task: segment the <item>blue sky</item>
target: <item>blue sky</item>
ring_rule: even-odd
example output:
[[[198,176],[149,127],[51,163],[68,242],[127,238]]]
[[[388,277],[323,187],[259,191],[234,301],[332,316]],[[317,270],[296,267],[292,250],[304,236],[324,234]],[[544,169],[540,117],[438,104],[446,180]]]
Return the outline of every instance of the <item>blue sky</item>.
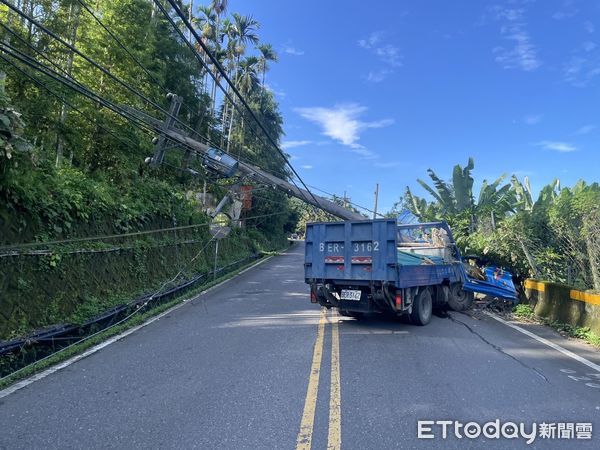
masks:
[[[380,184],[380,210],[389,210],[407,186],[424,195],[415,178],[426,178],[428,168],[449,179],[453,165],[474,156],[476,184],[504,173],[528,176],[535,191],[558,176],[564,185],[572,185],[578,178],[596,182],[600,168],[598,141],[600,134],[600,2],[591,0],[516,0],[494,1],[472,0],[424,0],[373,2],[342,0],[288,2],[235,0],[229,2],[229,10],[252,15],[261,22],[260,38],[278,49],[280,60],[267,75],[267,83],[277,96],[285,122],[284,149],[293,156],[292,162],[307,183],[341,195],[345,190],[354,202],[372,207],[375,182]]]

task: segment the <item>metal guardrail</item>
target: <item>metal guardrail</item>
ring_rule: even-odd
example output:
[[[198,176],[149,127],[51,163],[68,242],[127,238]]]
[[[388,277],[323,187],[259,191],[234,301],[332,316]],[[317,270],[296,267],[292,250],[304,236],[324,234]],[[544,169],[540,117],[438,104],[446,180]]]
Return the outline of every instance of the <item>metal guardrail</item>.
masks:
[[[249,261],[259,259],[261,255],[257,253],[206,273],[198,274],[193,278],[164,292],[155,295],[147,294],[129,302],[110,309],[80,325],[66,324],[59,324],[48,329],[42,330],[24,337],[8,341],[0,341],[0,358],[7,358],[11,356],[15,359],[14,365],[8,363],[9,368],[0,363],[0,378],[4,377],[16,370],[48,356],[65,347],[94,333],[107,329],[137,308],[147,303],[149,310],[183,293],[188,290],[221,274],[229,272]]]

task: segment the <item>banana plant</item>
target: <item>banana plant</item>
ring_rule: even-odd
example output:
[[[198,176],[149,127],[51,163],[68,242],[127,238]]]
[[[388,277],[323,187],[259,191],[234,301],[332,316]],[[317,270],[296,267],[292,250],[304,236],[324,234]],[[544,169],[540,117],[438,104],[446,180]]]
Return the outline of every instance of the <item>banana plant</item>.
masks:
[[[473,227],[477,221],[478,215],[487,214],[492,211],[499,216],[515,210],[516,197],[510,184],[502,184],[507,175],[503,175],[490,183],[484,179],[477,201],[473,195],[473,187],[474,181],[472,174],[474,167],[474,159],[470,157],[464,169],[461,165],[456,165],[453,169],[452,182],[447,182],[441,179],[432,169],[428,169],[428,174],[432,181],[432,186],[420,179],[416,180],[434,199],[435,209],[440,217],[446,218],[465,213],[470,215]],[[405,195],[407,205],[413,213],[420,217],[424,217],[426,213],[429,214],[433,211],[430,207],[430,203],[416,196],[407,187]]]

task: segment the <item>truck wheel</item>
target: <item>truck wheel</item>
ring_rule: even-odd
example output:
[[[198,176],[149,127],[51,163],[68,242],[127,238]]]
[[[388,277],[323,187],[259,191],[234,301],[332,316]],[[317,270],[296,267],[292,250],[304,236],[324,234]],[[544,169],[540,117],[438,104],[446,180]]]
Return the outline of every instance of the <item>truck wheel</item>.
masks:
[[[413,324],[422,326],[427,324],[431,321],[433,303],[430,290],[427,287],[416,296],[410,315],[410,320]]]
[[[455,283],[450,286],[450,290],[448,298],[448,304],[452,310],[457,311],[464,311],[468,309],[472,306],[474,299],[474,294],[463,290],[461,284]]]

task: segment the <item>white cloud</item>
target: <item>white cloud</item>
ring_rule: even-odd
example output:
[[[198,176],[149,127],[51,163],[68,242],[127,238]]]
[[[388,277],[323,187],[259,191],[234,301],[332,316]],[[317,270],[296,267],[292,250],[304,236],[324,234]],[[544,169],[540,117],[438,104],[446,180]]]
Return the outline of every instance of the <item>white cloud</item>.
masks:
[[[307,140],[293,140],[291,141],[285,141],[281,143],[281,148],[284,149],[289,149],[298,147],[308,145],[313,143],[313,141]]]
[[[587,20],[588,21],[585,21],[583,25],[586,32],[590,33],[590,34],[595,32],[595,27],[593,23],[591,21]]]
[[[597,46],[598,45],[593,42],[589,41],[582,43],[582,47],[585,52],[590,52],[594,50]]]
[[[588,134],[597,128],[595,125],[590,125],[592,124],[588,125],[585,125],[579,128],[575,133],[575,134],[579,135],[583,135]]]
[[[574,0],[564,0],[560,9],[553,14],[552,18],[556,20],[562,20],[570,18],[574,16],[579,13],[579,9],[574,6]]]
[[[400,166],[403,163],[396,161],[389,161],[387,162],[377,162],[373,164],[375,167],[380,168],[391,168]]]
[[[532,71],[537,69],[542,63],[538,57],[536,48],[527,29],[527,24],[525,21],[525,10],[521,8],[503,8],[498,6],[493,9],[496,20],[501,22],[500,32],[504,40],[511,44],[508,48],[500,46],[493,49],[493,53],[496,55],[495,60],[506,69],[520,69],[526,71]]]
[[[573,152],[577,150],[575,146],[569,143],[557,141],[542,141],[536,144],[536,145],[541,147],[547,150],[551,150],[563,153]]]
[[[523,118],[523,122],[528,125],[534,125],[540,123],[542,119],[542,115],[530,114],[532,115],[528,115]]]
[[[322,130],[322,134],[352,149],[352,151],[366,158],[375,158],[375,154],[358,143],[360,137],[360,133],[369,128],[381,128],[392,124],[394,120],[386,119],[370,122],[366,122],[358,119],[368,108],[355,103],[337,105],[332,108],[319,107],[295,108],[294,110],[304,118],[319,125]]]
[[[382,46],[375,49],[375,54],[379,57],[381,61],[393,67],[401,67],[402,65],[400,52],[398,47],[396,47],[390,44],[387,44]]]
[[[398,47],[385,41],[385,35],[387,34],[382,31],[375,31],[365,38],[358,41],[359,47],[367,50],[378,57],[380,62],[385,64],[386,68],[370,71],[366,77],[367,81],[377,83],[383,81],[386,77],[394,72],[394,69],[402,66],[402,56]]]
[[[301,50],[289,45],[286,45],[283,50],[284,53],[295,56],[301,56],[305,54],[306,53],[302,50]]]
[[[391,44],[383,42],[385,35],[384,31],[374,31],[367,38],[358,40],[358,45],[362,48],[372,51],[381,61],[390,66],[394,67],[398,67],[402,66],[401,57],[399,48]]]
[[[597,55],[593,55],[590,57],[585,57],[580,54],[572,57],[563,67],[564,80],[576,87],[587,87],[596,77],[600,76],[600,60]]]
[[[358,42],[359,46],[366,49],[371,49],[373,48],[380,43],[384,35],[383,31],[376,31],[371,33],[368,37],[364,39],[360,39]]]
[[[307,170],[309,170],[313,168],[313,166],[311,165],[302,165],[301,168]]]
[[[369,72],[366,78],[368,82],[378,83],[384,80],[389,74],[393,73],[393,71],[386,69],[381,69],[383,70],[371,71]]]

